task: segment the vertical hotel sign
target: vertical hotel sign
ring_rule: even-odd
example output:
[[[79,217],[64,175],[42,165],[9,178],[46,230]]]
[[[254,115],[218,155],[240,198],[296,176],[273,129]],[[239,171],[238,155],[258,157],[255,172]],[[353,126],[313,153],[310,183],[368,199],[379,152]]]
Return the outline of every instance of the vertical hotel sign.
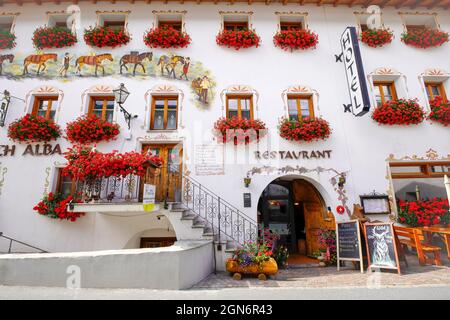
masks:
[[[356,116],[362,116],[370,110],[370,103],[363,65],[359,45],[357,32],[355,27],[347,27],[341,37],[340,41],[342,50],[342,54],[337,59],[339,60],[344,59],[345,68],[350,97],[351,101],[349,105],[344,105],[346,112],[351,111]]]

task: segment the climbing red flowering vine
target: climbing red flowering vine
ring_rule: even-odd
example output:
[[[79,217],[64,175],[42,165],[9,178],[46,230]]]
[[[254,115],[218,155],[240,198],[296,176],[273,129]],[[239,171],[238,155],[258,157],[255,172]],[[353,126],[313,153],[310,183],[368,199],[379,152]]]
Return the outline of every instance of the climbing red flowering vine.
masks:
[[[430,105],[431,111],[428,117],[429,120],[441,123],[445,126],[450,125],[450,103],[440,96],[436,96],[431,102],[430,100]]]
[[[277,32],[274,36],[273,41],[275,46],[282,48],[284,50],[289,50],[291,51],[300,49],[303,50],[316,47],[318,43],[318,35],[310,30],[282,30]]]
[[[159,27],[153,28],[148,31],[144,34],[144,43],[148,46],[152,48],[185,48],[191,43],[191,39],[189,35],[185,32],[177,30],[170,26]]]
[[[67,210],[67,207],[70,202],[80,203],[80,200],[76,199],[71,195],[65,198],[63,198],[61,194],[57,193],[49,193],[32,209],[36,211],[41,215],[43,215],[53,219],[68,220],[72,222],[76,221],[80,217],[85,215],[85,213],[79,212],[71,212]]]
[[[216,37],[216,43],[221,46],[225,46],[229,48],[233,48],[240,51],[241,48],[258,47],[261,41],[259,37],[254,30],[222,30]]]
[[[433,198],[428,200],[410,201],[406,201],[400,200],[398,204],[398,222],[414,227],[422,226],[439,225],[447,226],[450,222],[450,215],[448,199]]]
[[[436,47],[440,46],[449,41],[449,33],[436,29],[418,29],[416,30],[411,30],[407,31],[402,34],[402,40],[405,44],[419,48],[424,48]]]
[[[372,119],[380,124],[387,125],[405,125],[418,124],[422,122],[425,117],[425,113],[423,109],[417,102],[417,100],[409,99],[400,99],[388,101],[381,105],[375,108],[374,112],[372,114]]]
[[[0,30],[0,49],[11,49],[15,47],[16,45],[16,41],[15,43],[16,38],[15,34],[11,33],[10,31]]]
[[[84,34],[84,39],[87,45],[101,48],[104,47],[109,47],[113,48],[119,46],[126,45],[131,39],[130,35],[124,30],[116,30],[106,27],[99,26],[97,27],[92,27],[85,29]]]
[[[301,141],[310,142],[314,140],[324,140],[328,138],[331,134],[331,129],[329,123],[325,120],[321,118],[311,117],[313,118],[304,118],[302,121],[290,120],[284,117],[280,119],[278,128],[280,136],[286,140],[295,141]]]
[[[73,46],[77,41],[76,37],[68,28],[55,26],[56,27],[50,27],[44,26],[36,29],[33,34],[32,40],[34,45],[37,49],[54,48],[60,48],[64,47]]]
[[[47,142],[53,140],[55,140],[61,136],[61,129],[53,120],[49,119],[39,116],[35,116],[28,114],[23,117],[16,120],[9,125],[8,132],[8,137],[14,141],[31,143],[32,142]]]
[[[120,126],[106,121],[93,114],[89,115],[85,115],[78,118],[75,121],[67,123],[66,132],[66,139],[73,143],[84,144],[94,143],[101,141],[109,141],[115,139],[120,132]]]
[[[237,117],[227,118],[222,117],[217,120],[214,125],[214,134],[218,140],[224,143],[232,141],[235,145],[243,143],[247,144],[253,141],[257,140],[266,134],[266,125],[260,120],[241,119]]]
[[[389,29],[368,29],[366,30],[361,32],[360,36],[361,42],[362,42],[373,48],[380,47],[381,47],[392,42],[393,36],[393,32]]]

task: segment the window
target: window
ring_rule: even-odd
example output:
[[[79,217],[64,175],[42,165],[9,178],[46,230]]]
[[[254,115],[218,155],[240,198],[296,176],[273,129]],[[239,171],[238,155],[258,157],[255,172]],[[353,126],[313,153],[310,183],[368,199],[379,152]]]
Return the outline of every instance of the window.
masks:
[[[227,95],[226,100],[226,118],[238,117],[240,119],[253,119],[253,99],[252,95]]]
[[[393,100],[397,100],[397,96],[394,82],[374,82],[375,96],[376,101],[378,106],[383,104],[388,101]]]
[[[406,14],[408,13],[404,14],[401,14],[402,19],[405,27],[407,31],[419,30],[432,29],[439,29],[439,26],[436,19],[436,15],[434,14],[422,14],[414,13]]]
[[[305,23],[305,16],[293,15],[291,16],[280,16],[280,30],[282,31],[295,30],[301,30],[306,28]]]
[[[58,96],[35,96],[34,98],[34,102],[33,106],[32,115],[36,116],[40,116],[45,118],[48,119],[55,119],[55,116],[58,104]]]
[[[442,82],[425,82],[425,85],[427,93],[428,98],[430,101],[434,99],[437,96],[441,96],[444,100],[448,100],[447,99],[444,86]]]
[[[58,168],[57,171],[57,183],[55,192],[60,194],[65,198],[70,195],[74,195],[76,191],[77,188],[76,183],[70,176],[63,176],[62,173],[62,168]]]
[[[449,175],[450,171],[450,161],[438,161],[434,162],[398,162],[400,163],[393,162],[388,165],[390,165],[391,175],[393,179],[423,178],[444,177],[445,174]]]
[[[115,102],[114,96],[91,96],[90,99],[89,111],[88,114],[94,114],[100,118],[108,122],[113,123],[113,116],[114,112]]]
[[[15,16],[13,15],[4,15],[0,16],[0,31],[11,32],[13,32],[13,27]]]
[[[158,27],[171,27],[178,31],[182,31],[183,28],[182,15],[178,14],[177,15],[165,14],[160,14],[157,16],[158,22]]]
[[[314,112],[312,96],[304,96],[300,95],[298,96],[292,95],[287,96],[288,109],[289,119],[295,121],[301,121],[305,118],[310,117],[314,117]]]
[[[238,31],[247,30],[249,29],[249,20],[248,16],[242,15],[230,15],[228,16],[224,16],[223,19],[223,29],[226,30]]]
[[[152,101],[151,123],[150,129],[155,130],[176,130],[178,121],[178,96],[153,96]]]
[[[116,14],[110,13],[112,14],[103,14],[99,15],[99,25],[104,27],[108,27],[114,30],[120,31],[121,30],[125,30],[126,26],[126,15],[124,14]]]
[[[67,24],[70,15],[66,14],[49,14],[48,17],[48,21],[47,25],[50,27],[54,27],[71,28],[72,26]]]

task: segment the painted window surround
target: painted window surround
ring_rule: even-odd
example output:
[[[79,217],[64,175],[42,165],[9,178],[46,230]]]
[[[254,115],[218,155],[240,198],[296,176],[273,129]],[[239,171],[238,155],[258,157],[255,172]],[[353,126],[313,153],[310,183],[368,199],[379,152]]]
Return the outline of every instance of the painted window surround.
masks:
[[[229,16],[236,17],[247,17],[248,27],[249,30],[253,29],[252,24],[252,19],[253,12],[249,11],[219,11],[220,19],[220,31],[224,31],[224,25],[226,17],[231,17]]]
[[[63,99],[65,94],[60,90],[54,87],[50,86],[42,86],[37,88],[36,88],[27,93],[25,100],[25,106],[24,113],[28,114],[32,114],[34,107],[36,97],[58,96],[57,103],[57,107],[55,111],[54,122],[58,124]]]
[[[129,13],[130,15],[131,11],[114,11],[116,10],[108,11],[98,11],[97,9],[96,13],[97,17],[96,26],[103,26],[104,20],[103,16],[124,16],[124,29],[127,33],[128,31],[128,23]]]
[[[161,11],[153,10],[152,12],[154,16],[154,27],[158,27],[159,25],[159,21],[164,21],[161,19],[166,19],[169,17],[175,16],[179,16],[180,18],[181,26],[181,30],[183,33],[186,29],[185,28],[185,16],[187,12],[186,10],[182,11],[162,10]],[[173,19],[169,19],[167,20],[173,21]]]
[[[426,87],[425,84],[427,82],[441,83],[446,93],[448,100],[450,97],[449,95],[450,91],[450,74],[443,70],[439,69],[428,69],[418,76],[419,83],[420,83],[426,106],[430,112],[431,110]]]
[[[301,23],[304,30],[309,30],[308,19],[308,12],[275,12],[278,21],[277,28],[278,31],[281,31],[281,24],[284,19],[289,20],[291,19],[300,20]]]
[[[84,91],[81,97],[82,101],[80,111],[80,115],[87,115],[89,112],[91,97],[114,96],[113,91],[114,88],[112,86],[104,85],[98,85],[90,88]],[[112,123],[117,123],[118,118],[118,114],[120,113],[117,103],[115,103],[113,114],[113,119]]]
[[[298,85],[294,85],[284,90],[282,93],[283,109],[284,107],[283,113],[285,117],[289,118],[288,99],[289,96],[303,96],[307,97],[310,96],[312,97],[312,101],[314,113],[314,117],[321,117],[321,114],[319,106],[319,93],[315,90],[307,86]]]
[[[21,14],[20,13],[4,12],[1,12],[0,15],[0,19],[8,19],[8,18],[12,20],[11,23],[10,31],[13,35],[14,33],[17,17]]]
[[[376,107],[377,106],[374,82],[394,82],[397,98],[398,99],[409,99],[409,94],[407,86],[407,77],[396,70],[391,68],[379,68],[370,73],[367,77],[370,88],[371,93],[370,95],[372,106]]]
[[[222,90],[220,94],[220,98],[222,103],[222,117],[226,118],[227,114],[227,96],[251,96],[252,100],[253,108],[253,119],[255,120],[259,119],[259,109],[258,105],[259,99],[259,93],[250,86],[242,85],[232,85]]]
[[[399,13],[405,33],[407,30],[407,26],[410,25],[421,25],[425,26],[429,22],[432,28],[440,30],[440,25],[438,21],[437,13],[412,12],[399,12]]]
[[[369,18],[372,14],[372,13],[364,12],[356,12],[355,10],[354,14],[356,21],[356,25],[358,29],[358,34],[361,34],[363,30],[362,29],[362,25],[368,25],[367,23]],[[382,29],[386,29],[384,22],[382,10],[381,12],[381,9],[379,13],[373,13],[374,14],[379,14],[380,21],[380,28]]]

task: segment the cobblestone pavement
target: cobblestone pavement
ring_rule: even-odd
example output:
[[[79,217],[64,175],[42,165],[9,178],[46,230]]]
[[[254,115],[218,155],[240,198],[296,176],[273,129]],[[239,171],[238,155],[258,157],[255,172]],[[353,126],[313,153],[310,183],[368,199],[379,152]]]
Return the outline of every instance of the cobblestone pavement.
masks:
[[[262,281],[250,276],[244,276],[242,280],[234,280],[231,275],[225,272],[220,272],[211,275],[206,279],[195,286],[193,289],[243,288],[261,287],[286,288],[321,288],[366,287],[372,288],[383,287],[435,285],[450,285],[450,261],[445,259],[442,266],[419,266],[416,256],[408,256],[407,259],[409,265],[407,269],[402,262],[402,275],[390,271],[376,272],[361,274],[359,270],[354,270],[349,262],[347,267],[343,268],[338,272],[336,267],[319,267],[297,268],[290,268],[286,270],[280,270],[277,275],[273,276],[268,281]]]

